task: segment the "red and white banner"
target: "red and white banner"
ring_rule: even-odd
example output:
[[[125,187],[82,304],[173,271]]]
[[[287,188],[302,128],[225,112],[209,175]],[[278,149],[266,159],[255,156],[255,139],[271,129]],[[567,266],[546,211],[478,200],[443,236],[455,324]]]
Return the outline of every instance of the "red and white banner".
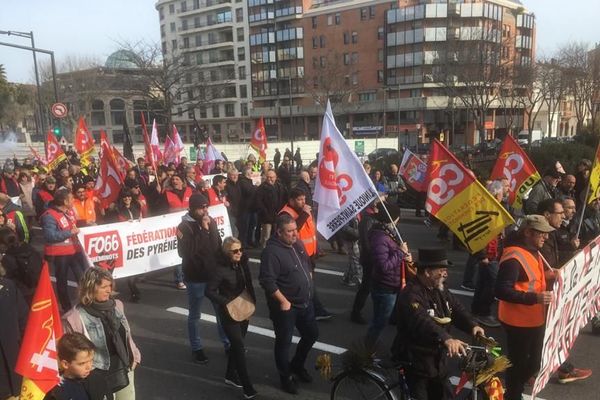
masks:
[[[59,164],[67,159],[65,154],[52,131],[47,132],[46,147],[46,159],[48,168],[51,170],[55,169]]]
[[[175,149],[175,147],[172,140],[169,136],[166,136],[163,151],[163,162],[164,164],[168,164],[172,162],[175,163],[177,158],[178,158]]]
[[[256,128],[253,134],[250,142],[250,146],[259,154],[259,164],[262,164],[266,160],[267,140],[266,130],[265,130],[263,117],[261,117],[257,123]]]
[[[399,173],[408,185],[409,184],[416,192],[427,192],[427,164],[421,160],[418,156],[411,152],[407,148],[404,152],[400,167],[399,168]]]
[[[180,156],[181,152],[185,150],[185,147],[183,142],[175,125],[173,125],[172,138],[172,142],[174,147],[175,155],[175,161],[178,165],[180,161]]]
[[[50,279],[48,264],[44,260],[39,282],[34,295],[15,370],[19,374],[24,377],[22,385],[20,399],[42,400],[47,392],[59,383],[59,369],[56,350],[56,343],[63,333],[58,305]]]
[[[591,318],[600,312],[600,235],[562,267],[557,275],[552,294],[552,300],[548,310],[541,365],[533,389],[533,397],[543,389],[552,375],[562,363],[566,361],[581,329],[587,325]]]
[[[209,174],[212,169],[214,168],[216,160],[224,160],[222,155],[216,148],[213,144],[210,138],[206,141],[206,147],[203,166],[203,174]]]
[[[127,171],[131,168],[135,166],[132,162],[123,156],[114,145],[111,145],[111,148],[113,156],[116,162],[116,164],[119,168],[119,172],[123,180],[124,180],[127,174]]]
[[[138,220],[104,225],[93,226],[81,228],[78,237],[91,264],[113,271],[114,278],[121,278],[145,273],[181,264],[181,260],[177,251],[177,243],[176,230],[187,210]],[[233,235],[226,207],[222,205],[216,205],[208,208],[209,215],[216,221],[221,238]]]
[[[319,210],[317,217],[317,229],[327,240],[353,218],[363,209],[379,196],[373,184],[356,155],[350,148],[336,126],[329,101],[323,120],[318,165],[318,172],[313,199],[319,204]]]
[[[154,118],[153,122],[150,142],[151,152],[152,150],[153,163],[154,165],[159,162],[162,158],[162,154],[160,150],[160,145],[158,135],[158,130],[156,122]]]
[[[89,163],[89,158],[94,150],[95,142],[91,133],[88,129],[85,122],[84,118],[80,117],[78,122],[78,126],[75,133],[75,141],[74,146],[76,150],[79,154],[81,159],[82,165],[87,166]]]

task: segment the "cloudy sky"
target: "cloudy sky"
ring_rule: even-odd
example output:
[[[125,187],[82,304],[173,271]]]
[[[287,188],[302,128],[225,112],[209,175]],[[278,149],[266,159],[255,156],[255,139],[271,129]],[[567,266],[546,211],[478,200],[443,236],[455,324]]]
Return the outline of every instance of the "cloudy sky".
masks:
[[[0,0],[0,31],[34,31],[37,47],[55,51],[58,65],[66,56],[83,56],[96,58],[101,62],[118,47],[118,43],[124,41],[133,42],[144,39],[156,42],[160,41],[158,14],[154,8],[155,0],[85,0]],[[538,54],[549,55],[558,47],[569,41],[584,41],[592,45],[600,42],[600,8],[598,0],[523,0],[524,5],[536,14]],[[5,67],[9,81],[24,82],[33,82],[33,64],[31,54],[25,51],[0,46],[0,61]],[[24,45],[30,45],[28,39],[11,37],[0,35],[0,41]]]

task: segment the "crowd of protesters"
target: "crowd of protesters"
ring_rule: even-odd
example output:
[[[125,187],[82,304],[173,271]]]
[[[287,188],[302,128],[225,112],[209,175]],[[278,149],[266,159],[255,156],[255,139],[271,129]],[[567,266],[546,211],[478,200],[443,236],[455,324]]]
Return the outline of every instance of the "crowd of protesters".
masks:
[[[257,303],[246,251],[255,248],[261,251],[259,282],[264,291],[275,334],[274,356],[283,391],[298,394],[298,382],[309,383],[313,380],[304,363],[319,334],[318,321],[332,318],[320,300],[315,283],[316,260],[324,254],[316,229],[317,204],[313,202],[317,170],[316,163],[303,167],[299,149],[294,154],[276,149],[274,164],[257,162],[254,156],[232,162],[217,159],[206,182],[202,159],[191,163],[183,156],[178,164],[159,165],[156,169],[142,157],[128,169],[117,201],[104,208],[94,191],[99,168],[93,158],[83,168],[77,154],[68,151],[69,161],[51,172],[30,159],[5,161],[0,180],[0,246],[2,261],[0,308],[12,323],[0,326],[0,381],[0,399],[19,395],[19,379],[8,365],[14,365],[16,353],[4,343],[18,344],[44,258],[52,264],[66,333],[57,349],[65,385],[48,395],[59,400],[83,392],[90,399],[135,399],[134,368],[142,361],[121,302],[113,298],[114,282],[109,270],[88,266],[77,237],[80,227],[135,220],[177,211],[187,211],[177,229],[178,251],[183,263],[174,268],[173,286],[187,292],[189,307],[187,329],[194,362],[207,364],[199,325],[201,305],[205,295],[215,308],[219,336],[228,359],[224,383],[241,389],[247,400],[257,395],[245,357],[244,339],[250,321],[235,319],[228,305],[244,293],[248,302]],[[546,169],[525,202],[524,212],[515,213],[507,203],[509,188],[507,179],[485,182],[487,190],[520,222],[492,240],[483,251],[469,255],[461,288],[474,292],[470,314],[457,302],[444,284],[450,265],[444,249],[420,249],[418,260],[414,262],[407,242],[400,237],[397,228],[402,226],[401,205],[408,189],[395,163],[379,169],[363,164],[380,196],[329,240],[332,250],[348,256],[348,266],[340,283],[357,289],[350,315],[354,323],[367,326],[364,331],[366,345],[378,347],[382,331],[391,320],[399,327],[392,351],[396,357],[414,362],[406,378],[415,399],[450,399],[445,358],[465,353],[467,344],[451,336],[450,327],[438,322],[450,317],[455,326],[473,335],[484,334],[483,327],[505,329],[512,368],[508,370],[506,400],[520,399],[525,384],[536,374],[541,355],[544,327],[543,307],[550,299],[552,269],[561,267],[578,249],[600,234],[600,201],[592,202],[582,214],[591,161],[582,160],[573,174],[567,174],[558,161]],[[227,208],[233,236],[222,239],[207,207],[222,204]],[[563,363],[556,378],[564,384],[589,377],[592,372]],[[79,281],[79,296],[74,305],[69,295],[67,278],[71,274]],[[31,244],[34,225],[42,228],[43,256]],[[129,300],[139,302],[142,295],[134,278],[128,278]],[[423,216],[425,195],[416,193],[415,216]],[[362,313],[370,294],[374,308],[369,322]],[[291,360],[290,355],[294,327],[301,337]],[[441,226],[442,240],[449,230]],[[594,331],[600,330],[600,324],[594,320]],[[498,317],[492,314],[498,301]]]

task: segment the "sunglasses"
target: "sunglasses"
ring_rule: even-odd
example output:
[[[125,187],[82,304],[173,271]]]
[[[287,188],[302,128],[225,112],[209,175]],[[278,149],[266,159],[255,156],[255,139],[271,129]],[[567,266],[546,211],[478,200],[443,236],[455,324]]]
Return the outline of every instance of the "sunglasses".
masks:
[[[230,252],[233,254],[238,254],[242,253],[242,249],[241,248],[238,248],[234,249],[230,249]]]

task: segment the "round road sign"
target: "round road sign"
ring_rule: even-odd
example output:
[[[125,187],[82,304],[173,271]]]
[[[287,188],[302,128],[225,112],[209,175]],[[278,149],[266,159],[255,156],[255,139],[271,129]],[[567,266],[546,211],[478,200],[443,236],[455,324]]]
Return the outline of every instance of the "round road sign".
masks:
[[[62,103],[54,103],[51,108],[51,112],[54,117],[57,118],[64,118],[67,116],[68,110],[66,105]]]

